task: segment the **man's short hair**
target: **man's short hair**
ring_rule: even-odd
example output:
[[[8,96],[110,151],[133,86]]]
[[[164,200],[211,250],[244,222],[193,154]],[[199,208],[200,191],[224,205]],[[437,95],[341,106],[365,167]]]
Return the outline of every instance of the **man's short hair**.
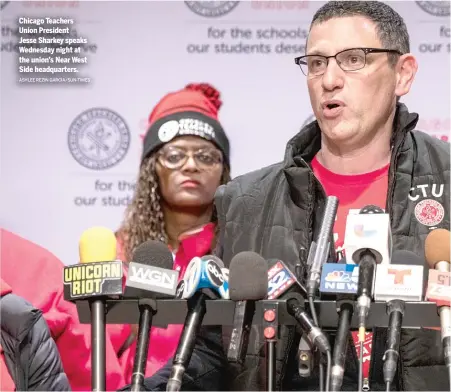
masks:
[[[310,31],[314,24],[325,22],[331,19],[342,17],[362,16],[367,18],[375,23],[378,37],[382,45],[386,49],[392,49],[397,50],[404,54],[410,52],[410,40],[406,25],[402,17],[388,5],[379,1],[330,1],[321,7],[315,14],[311,24]],[[389,60],[392,65],[396,64],[397,58],[397,54],[389,54]]]

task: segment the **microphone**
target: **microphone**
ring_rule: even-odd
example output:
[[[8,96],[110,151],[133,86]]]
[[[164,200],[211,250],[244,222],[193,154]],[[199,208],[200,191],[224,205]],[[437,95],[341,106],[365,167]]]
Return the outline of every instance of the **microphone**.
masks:
[[[428,301],[436,302],[437,304],[441,322],[441,334],[445,363],[450,373],[450,384],[451,382],[451,322],[450,301],[451,297],[450,274],[450,249],[451,235],[450,231],[443,229],[435,229],[429,233],[425,241],[425,252],[426,260],[431,269],[429,275],[428,287],[426,296]]]
[[[424,261],[412,252],[402,250],[393,252],[392,265],[378,265],[376,269],[375,300],[380,301],[387,301],[387,306],[386,311],[389,316],[389,322],[386,349],[383,356],[383,370],[384,380],[389,391],[397,370],[397,366],[399,355],[400,338],[403,318],[405,310],[405,301],[421,301],[423,296],[424,268]]]
[[[332,263],[324,264],[321,276],[321,281],[320,290],[321,294],[335,294],[337,310],[339,317],[338,326],[335,343],[332,355],[332,363],[330,383],[330,387],[331,391],[340,391],[343,381],[346,357],[348,346],[350,326],[354,310],[354,304],[358,287],[358,276],[359,266],[352,264],[345,264],[347,260],[343,259],[336,263]]]
[[[358,214],[348,214],[346,222],[344,245],[346,252],[347,263],[354,263],[358,264],[361,258],[361,253],[366,249],[371,249],[376,256],[377,263],[390,264],[392,249],[392,244],[390,220],[389,214],[385,213],[381,208],[373,205],[367,205],[360,210]]]
[[[329,390],[329,377],[331,361],[331,349],[328,339],[318,326],[317,320],[312,321],[305,311],[304,299],[308,297],[305,287],[300,284],[296,277],[281,260],[269,260],[268,263],[271,267],[268,271],[268,299],[274,299],[279,298],[283,295],[287,302],[287,311],[294,317],[313,346],[317,348],[322,353],[326,353],[327,359],[326,391]],[[302,356],[302,364],[306,365],[311,362],[308,357],[309,353],[306,349],[300,353]],[[320,373],[320,390],[323,390],[323,366],[321,361],[319,365]],[[311,312],[316,312],[313,303],[313,297],[309,298]],[[304,374],[309,372],[304,369],[301,371]],[[300,344],[304,343],[301,340]],[[287,293],[290,288],[291,290]]]
[[[308,297],[314,298],[320,282],[321,271],[322,265],[326,262],[331,246],[335,246],[331,242],[333,227],[335,221],[338,205],[338,198],[334,196],[328,196],[327,199],[325,209],[319,234],[315,246],[310,251],[315,253],[309,257],[311,264],[307,286]]]
[[[244,362],[248,347],[249,336],[255,311],[255,301],[266,298],[268,290],[268,270],[266,260],[256,253],[247,251],[236,254],[231,260],[229,274],[229,291],[231,300],[236,301],[233,327],[227,355],[228,361],[242,365]]]
[[[173,257],[166,244],[160,241],[152,240],[148,240],[137,247],[134,252],[133,259],[128,266],[128,274],[126,280],[124,291],[124,297],[131,298],[167,299],[175,297],[179,275],[178,271],[172,270],[173,264]]]
[[[143,385],[146,369],[152,320],[157,311],[156,299],[161,299],[169,297],[174,297],[179,273],[171,269],[173,265],[173,257],[166,244],[161,241],[150,240],[143,243],[136,248],[133,255],[133,261],[129,263],[129,272],[126,281],[124,293],[124,297],[136,297],[140,298],[138,302],[140,313],[138,335],[132,375],[131,382],[131,391],[137,392],[145,390]]]
[[[71,285],[72,292],[78,299],[85,298],[90,298],[91,316],[92,372],[92,390],[100,392],[106,390],[106,382],[105,375],[106,369],[105,346],[106,325],[105,320],[105,294],[122,294],[122,279],[123,275],[122,262],[115,261],[116,257],[116,238],[112,230],[102,227],[92,227],[82,233],[79,243],[79,253],[81,266],[69,266],[64,269],[64,283]],[[113,281],[108,281],[111,276]]]
[[[359,325],[358,336],[360,347],[359,391],[363,389],[363,352],[366,328],[366,322],[370,308],[374,287],[374,281],[376,264],[385,263],[389,263],[391,255],[391,232],[389,215],[384,213],[382,209],[376,206],[368,205],[361,209],[359,214],[349,214],[347,218],[345,233],[345,247],[348,261],[350,260],[359,265],[359,272],[357,294],[357,312]]]
[[[64,300],[74,302],[86,299],[91,300],[97,297],[116,297],[123,294],[123,265],[122,261],[116,260],[116,239],[112,231],[103,227],[94,227],[83,232],[79,242],[79,259],[81,264],[69,265],[64,267],[64,273],[63,277],[64,287]]]
[[[189,264],[185,273],[183,290],[179,287],[179,295],[187,299],[188,310],[183,329],[174,358],[171,373],[166,388],[166,392],[176,392],[180,391],[183,376],[186,368],[189,364],[194,348],[197,334],[199,333],[203,318],[206,312],[206,299],[215,299],[221,297],[221,288],[225,281],[221,270],[224,266],[223,262],[215,256],[208,255],[201,258],[197,257],[193,258]]]
[[[306,295],[306,291],[286,265],[280,260],[268,260],[268,265],[272,266],[268,269],[268,299],[277,299],[279,298],[287,300],[287,311],[294,317],[310,340],[312,344],[316,347],[323,353],[330,351],[330,345],[328,339],[318,326],[316,326],[308,315],[305,310],[304,303]]]

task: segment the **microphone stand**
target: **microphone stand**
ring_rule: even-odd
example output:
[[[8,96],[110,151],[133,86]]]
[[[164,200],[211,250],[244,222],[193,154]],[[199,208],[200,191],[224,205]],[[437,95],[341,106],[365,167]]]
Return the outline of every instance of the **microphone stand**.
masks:
[[[143,385],[145,376],[147,361],[150,337],[150,331],[153,316],[156,312],[156,301],[152,299],[145,299],[147,298],[138,300],[138,304],[140,311],[140,315],[138,335],[136,350],[135,354],[131,384],[131,392],[139,392],[145,390]]]
[[[333,363],[331,373],[331,391],[336,392],[340,391],[342,385],[344,373],[344,369],[349,338],[350,324],[352,319],[354,308],[354,301],[350,299],[337,300],[337,308],[339,312],[339,322],[333,353]]]
[[[272,392],[276,390],[276,345],[278,334],[279,321],[278,316],[278,305],[277,301],[267,300],[262,301],[263,321],[263,334],[265,338],[266,374],[267,387],[266,389],[268,392]]]
[[[106,345],[105,341],[106,337],[106,325],[105,302],[101,299],[95,299],[90,303],[91,309],[91,333],[92,355],[92,370],[91,374],[92,380],[92,389],[96,392],[102,392],[106,390]]]
[[[199,331],[201,327],[202,321],[206,312],[206,299],[209,297],[202,291],[198,291],[195,295],[187,300],[188,308],[188,313],[185,320],[184,326],[174,358],[171,373],[167,383],[166,390],[168,392],[178,392],[181,388],[183,376],[191,358]]]
[[[229,363],[236,363],[240,365],[244,365],[245,357],[247,352],[250,332],[255,311],[255,301],[247,300],[242,300],[236,302],[234,316],[234,326],[230,340],[227,356]]]
[[[266,347],[267,369],[267,391],[272,392],[276,390],[276,382],[275,378],[276,370],[276,339],[266,339]]]
[[[300,377],[310,377],[312,371],[313,365],[313,355],[312,351],[311,343],[306,336],[304,332],[301,336],[299,345],[298,350],[298,372]]]
[[[384,360],[383,369],[384,380],[386,384],[386,391],[389,392],[396,373],[399,356],[400,337],[403,318],[405,310],[405,303],[401,300],[393,300],[387,303],[387,313],[389,316],[389,324],[387,336],[387,347],[382,359]]]

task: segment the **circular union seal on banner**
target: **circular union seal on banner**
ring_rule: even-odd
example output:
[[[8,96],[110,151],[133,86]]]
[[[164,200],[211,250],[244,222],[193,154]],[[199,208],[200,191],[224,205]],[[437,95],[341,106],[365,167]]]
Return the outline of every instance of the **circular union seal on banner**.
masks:
[[[195,13],[201,16],[206,17],[220,17],[227,14],[233,10],[239,3],[239,1],[185,1],[185,4]]]
[[[316,118],[314,114],[311,114],[304,122],[301,127],[301,129],[303,128],[312,122],[316,120]]]
[[[450,2],[448,1],[416,1],[417,5],[423,9],[426,12],[432,15],[437,16],[450,16]]]
[[[102,108],[92,108],[81,113],[75,118],[70,126],[68,134],[68,146],[71,153],[75,160],[81,165],[89,169],[96,170],[103,170],[108,169],[118,164],[125,156],[129,148],[131,138],[128,126],[123,118],[118,114],[110,109]]]
[[[434,226],[439,224],[443,220],[444,216],[444,209],[442,205],[438,201],[431,199],[425,199],[417,204],[414,211],[416,219],[422,224],[426,226]]]
[[[3,10],[10,2],[11,1],[0,1],[0,10]]]

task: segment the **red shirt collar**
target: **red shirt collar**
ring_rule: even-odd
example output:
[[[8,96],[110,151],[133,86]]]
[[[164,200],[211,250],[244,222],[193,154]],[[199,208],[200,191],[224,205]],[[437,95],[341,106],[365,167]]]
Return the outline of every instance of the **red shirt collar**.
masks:
[[[174,268],[180,271],[180,277],[182,277],[189,262],[195,257],[201,257],[211,252],[212,245],[215,235],[215,223],[209,223],[189,231],[179,236],[180,243],[175,255]]]

